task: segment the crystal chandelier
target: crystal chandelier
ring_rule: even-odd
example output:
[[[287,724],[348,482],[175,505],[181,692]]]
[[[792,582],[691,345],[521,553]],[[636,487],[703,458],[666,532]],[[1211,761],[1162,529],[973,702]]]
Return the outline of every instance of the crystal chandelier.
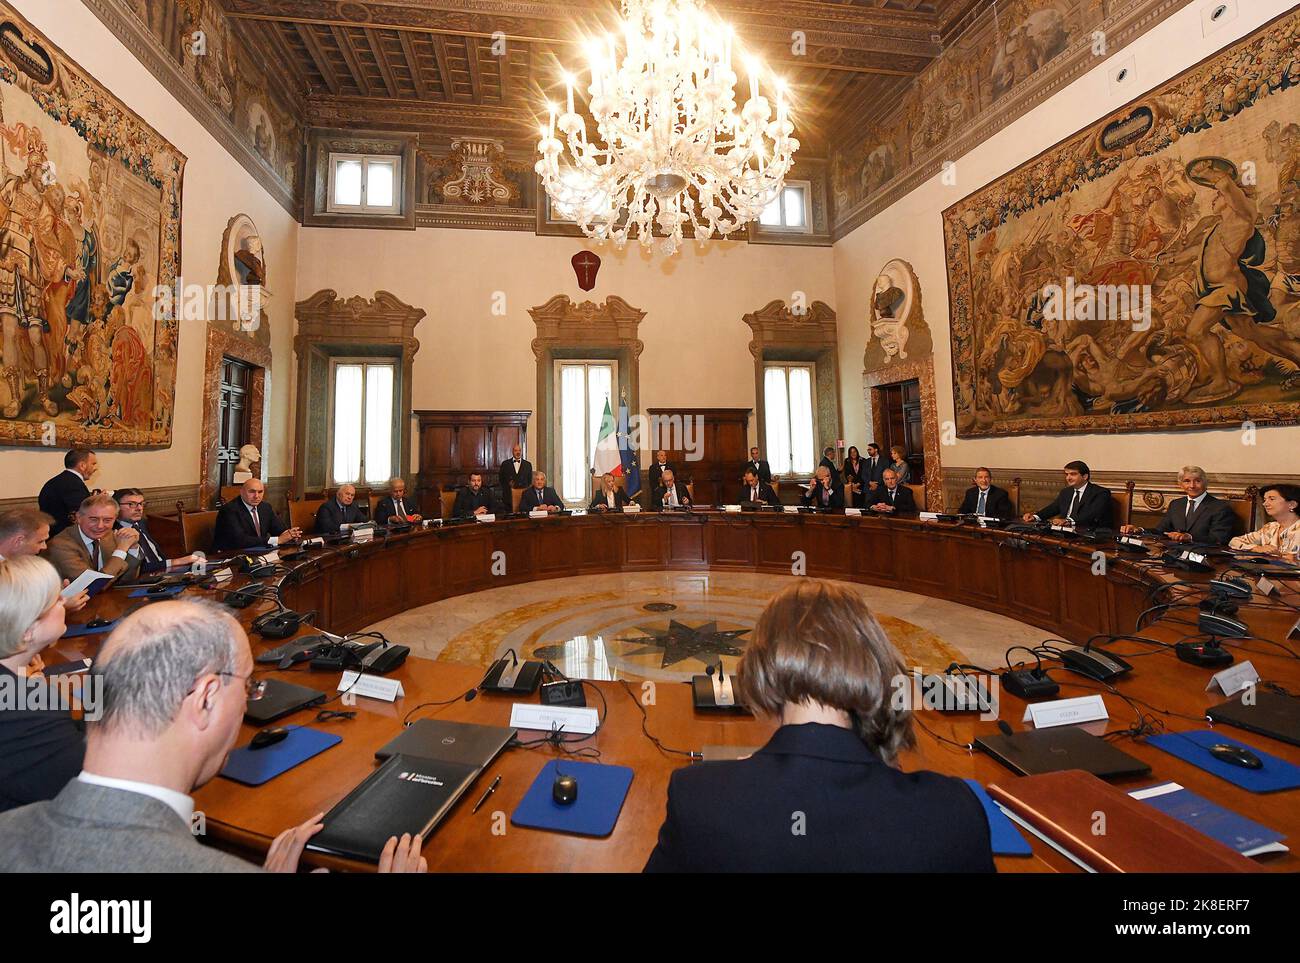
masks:
[[[587,42],[589,111],[596,124],[597,138],[588,140],[585,120],[575,112],[575,76],[566,72],[567,108],[557,116],[557,105],[548,103],[549,125],[541,129],[536,169],[558,215],[575,221],[586,236],[623,246],[633,232],[644,248],[653,244],[653,227],[665,234],[662,253],[673,254],[682,242],[684,225],[689,221],[698,240],[731,234],[758,217],[780,193],[800,141],[794,138],[785,83],[775,81],[776,109],[759,92],[760,63],[745,57],[750,96],[738,114],[734,88],[738,79],[731,66],[734,30],[703,10],[698,0],[622,0],[622,52],[614,34]]]

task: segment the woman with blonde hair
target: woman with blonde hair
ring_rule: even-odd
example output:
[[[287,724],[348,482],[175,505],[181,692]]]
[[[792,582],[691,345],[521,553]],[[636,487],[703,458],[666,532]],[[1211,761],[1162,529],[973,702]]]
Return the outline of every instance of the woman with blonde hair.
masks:
[[[836,583],[802,579],[776,595],[762,613],[736,672],[736,701],[780,726],[765,746],[746,759],[697,765],[675,771],[669,783],[666,818],[645,871],[756,872],[994,872],[987,818],[976,795],[959,779],[924,771],[907,773],[898,768],[898,753],[914,745],[911,715],[896,695],[911,688],[902,658],[856,591]]]
[[[27,708],[27,697],[20,703],[0,706],[0,811],[53,797],[81,770],[85,746],[83,729],[65,709]],[[0,685],[15,693],[23,686],[28,694],[49,683],[41,674],[40,653],[63,636],[66,626],[60,579],[54,567],[42,557],[26,556],[0,562]]]
[[[909,484],[910,479],[910,466],[906,459],[906,451],[904,447],[900,446],[892,446],[890,449],[890,454],[893,459],[892,465],[888,466],[894,470],[898,478],[897,484],[901,485]]]

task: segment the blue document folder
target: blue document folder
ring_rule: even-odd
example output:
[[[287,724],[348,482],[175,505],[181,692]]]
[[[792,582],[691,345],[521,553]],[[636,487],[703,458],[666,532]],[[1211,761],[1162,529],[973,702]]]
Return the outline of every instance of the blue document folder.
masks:
[[[991,798],[983,786],[973,779],[963,779],[977,796],[984,808],[989,825],[992,852],[997,855],[1028,856],[1032,854],[1032,848],[1023,835],[1006,815]]]
[[[1206,799],[1174,783],[1165,783],[1158,786],[1132,792],[1131,795],[1223,844],[1245,855],[1271,851],[1284,851],[1286,847],[1279,845],[1285,836]]]

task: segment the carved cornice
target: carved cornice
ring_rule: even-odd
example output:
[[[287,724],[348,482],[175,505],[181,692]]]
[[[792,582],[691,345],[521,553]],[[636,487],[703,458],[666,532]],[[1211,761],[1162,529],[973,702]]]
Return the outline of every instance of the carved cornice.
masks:
[[[996,106],[981,112],[947,139],[907,164],[904,172],[885,184],[875,193],[848,211],[835,211],[832,238],[837,241],[939,173],[946,161],[955,161],[1098,65],[1100,61],[1092,52],[1091,31],[1070,48],[1003,97]],[[1108,46],[1107,59],[1112,58],[1153,27],[1195,0],[1131,0],[1110,17],[1097,24],[1093,30],[1105,33]],[[861,146],[863,138],[835,150],[835,154],[851,154]],[[877,126],[886,126],[895,111],[880,117]],[[971,185],[962,183],[963,194],[970,191]],[[918,81],[903,95],[908,97]],[[1104,111],[1091,120],[1105,115]]]
[[[557,342],[576,345],[614,345],[631,347],[638,357],[645,346],[637,337],[638,327],[646,312],[632,306],[618,296],[611,295],[601,305],[587,300],[576,304],[566,295],[556,295],[544,304],[528,310],[537,327],[537,336],[532,343],[533,352],[539,359],[548,347]]]
[[[82,0],[83,4],[89,9],[166,89],[259,184],[264,190],[292,216],[297,217],[298,211],[293,192],[286,188],[273,169],[245,140],[232,123],[203,93],[197,85],[167,53],[143,23],[131,12],[125,0]]]
[[[801,312],[796,312],[782,300],[778,299],[770,302],[759,310],[745,314],[741,319],[752,329],[753,337],[749,344],[750,353],[758,360],[764,348],[779,347],[792,347],[822,349],[835,349],[838,342],[836,313],[828,305],[817,299]]]
[[[294,351],[301,356],[312,343],[323,340],[334,340],[394,343],[402,344],[404,356],[409,359],[420,347],[414,335],[415,326],[426,316],[426,310],[407,304],[387,291],[377,291],[370,300],[358,295],[342,300],[335,291],[326,289],[320,291],[295,305],[295,316],[298,321],[298,332],[294,340]]]

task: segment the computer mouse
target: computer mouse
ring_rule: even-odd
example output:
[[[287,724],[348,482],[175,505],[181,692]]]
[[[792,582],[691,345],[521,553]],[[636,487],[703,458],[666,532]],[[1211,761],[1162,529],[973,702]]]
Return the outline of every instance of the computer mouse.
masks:
[[[254,736],[249,745],[250,750],[259,750],[281,742],[289,735],[290,730],[282,727],[276,727],[259,730]]]
[[[561,805],[569,805],[576,801],[578,793],[578,783],[575,777],[568,775],[557,775],[553,784],[552,795],[555,802]]]
[[[1249,750],[1240,746],[1229,744],[1215,744],[1209,748],[1209,752],[1219,761],[1245,768],[1255,770],[1262,768],[1263,764],[1259,757]]]
[[[85,623],[87,628],[102,628],[111,625],[113,620],[100,616],[98,616]]]

